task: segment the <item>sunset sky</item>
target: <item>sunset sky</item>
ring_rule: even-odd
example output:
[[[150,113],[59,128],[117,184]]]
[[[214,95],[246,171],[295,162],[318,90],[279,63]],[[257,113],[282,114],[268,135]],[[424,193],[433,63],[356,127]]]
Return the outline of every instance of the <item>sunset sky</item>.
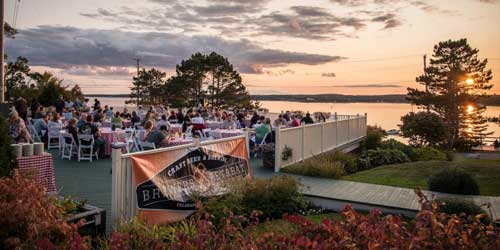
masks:
[[[311,0],[307,1],[277,0],[208,0],[204,1],[166,0],[20,0],[16,19],[14,13],[16,0],[6,0],[6,20],[20,30],[15,40],[6,40],[5,48],[10,60],[18,56],[26,56],[35,71],[49,70],[69,84],[79,84],[85,93],[125,94],[129,92],[132,77],[136,72],[134,57],[140,58],[142,68],[160,68],[172,76],[176,64],[198,51],[207,53],[215,51],[229,58],[243,77],[244,82],[252,94],[303,94],[326,93],[353,94],[404,94],[407,86],[416,86],[415,77],[423,72],[423,54],[431,55],[434,44],[447,39],[467,38],[472,46],[480,49],[480,58],[489,58],[489,66],[493,71],[493,93],[500,93],[500,0]]]

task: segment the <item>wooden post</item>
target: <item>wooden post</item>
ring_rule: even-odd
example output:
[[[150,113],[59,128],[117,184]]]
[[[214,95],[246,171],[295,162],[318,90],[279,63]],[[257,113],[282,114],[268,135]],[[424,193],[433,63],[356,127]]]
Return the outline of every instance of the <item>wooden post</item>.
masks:
[[[301,145],[302,151],[301,149],[302,153],[302,157],[301,159],[302,161],[305,160],[305,157],[304,144],[306,136],[305,135],[305,125],[303,125],[302,128],[302,141]]]
[[[321,151],[319,152],[323,153],[324,151],[324,123],[321,123],[321,141],[320,139],[321,145]]]
[[[279,172],[279,171],[281,167],[281,152],[280,133],[280,126],[278,126],[275,130],[275,157],[274,168],[275,172]]]
[[[248,154],[249,160],[250,158],[250,153],[251,155],[250,150],[250,133],[251,133],[249,128],[245,128],[244,130],[245,140],[247,148]]]
[[[113,145],[112,148],[112,184],[111,207],[111,221],[112,225],[117,225],[120,221],[121,213],[123,209],[120,204],[122,204],[121,198],[122,200],[124,197],[122,192],[125,190],[121,190],[123,178],[122,179],[123,171],[121,168],[122,161],[121,157],[122,153],[121,148]]]
[[[195,148],[199,148],[201,144],[200,143],[200,138],[199,137],[195,137],[194,139],[193,137],[193,141],[195,145]]]

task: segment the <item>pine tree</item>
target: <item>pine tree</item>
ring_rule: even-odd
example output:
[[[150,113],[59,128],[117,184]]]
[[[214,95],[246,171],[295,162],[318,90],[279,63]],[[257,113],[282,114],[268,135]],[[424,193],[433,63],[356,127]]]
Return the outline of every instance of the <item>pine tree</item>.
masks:
[[[428,85],[428,94],[426,91],[413,88],[408,88],[408,94],[407,99],[413,103],[421,107],[427,107],[441,116],[446,124],[449,131],[447,142],[449,148],[453,147],[455,142],[459,139],[475,140],[487,134],[485,125],[486,121],[483,116],[486,107],[480,103],[479,98],[485,95],[493,87],[489,82],[492,78],[492,70],[486,70],[487,59],[482,60],[478,59],[479,50],[471,47],[464,38],[459,40],[450,40],[442,42],[434,46],[433,55],[430,61],[430,66],[426,69],[425,73],[415,79],[422,85]]]

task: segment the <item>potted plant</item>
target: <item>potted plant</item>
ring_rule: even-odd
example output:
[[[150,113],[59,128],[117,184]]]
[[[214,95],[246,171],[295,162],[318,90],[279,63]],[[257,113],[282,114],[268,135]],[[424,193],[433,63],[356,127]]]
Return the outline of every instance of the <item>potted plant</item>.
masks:
[[[286,161],[292,157],[293,153],[291,148],[286,145],[285,145],[282,152],[282,160],[285,161]]]
[[[84,224],[78,228],[80,235],[85,236],[90,236],[93,238],[101,237],[105,235],[106,228],[106,212],[105,210],[88,204],[84,201],[78,201],[69,197],[61,197],[56,200],[56,206],[61,206],[64,210],[64,212],[67,216],[67,222],[71,224],[76,223],[83,219],[86,220]]]

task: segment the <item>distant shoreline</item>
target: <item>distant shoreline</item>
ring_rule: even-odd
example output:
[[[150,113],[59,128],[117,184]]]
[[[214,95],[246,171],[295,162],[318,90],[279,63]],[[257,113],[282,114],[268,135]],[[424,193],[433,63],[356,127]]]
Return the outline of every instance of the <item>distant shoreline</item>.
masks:
[[[330,94],[316,94],[312,95],[252,95],[252,99],[258,101],[286,101],[293,102],[316,103],[409,103],[406,99],[406,95],[401,94],[397,95],[352,95]],[[491,95],[483,98],[482,103],[487,106],[500,106],[500,95]],[[86,97],[105,98],[126,98],[130,96],[127,94],[90,94]]]

